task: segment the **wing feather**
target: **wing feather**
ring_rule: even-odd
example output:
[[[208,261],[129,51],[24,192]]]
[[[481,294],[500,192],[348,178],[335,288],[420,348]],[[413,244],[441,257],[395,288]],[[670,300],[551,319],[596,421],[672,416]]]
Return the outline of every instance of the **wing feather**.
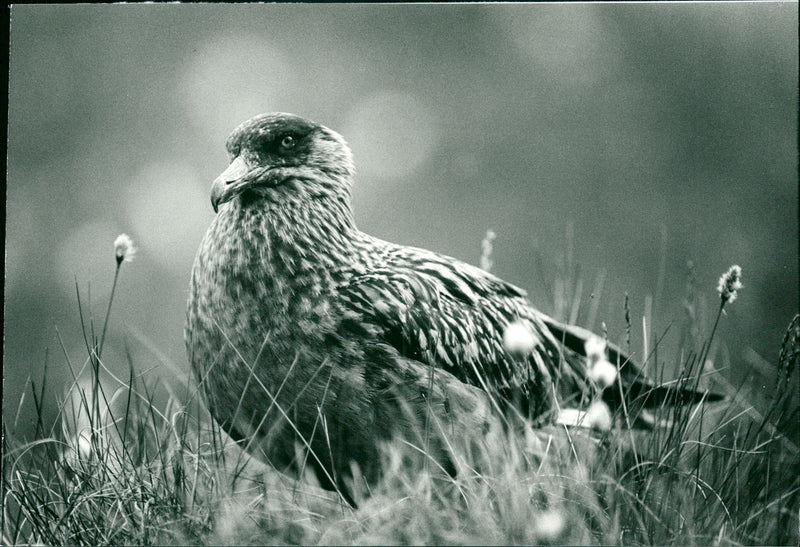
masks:
[[[402,355],[445,370],[463,381],[487,390],[518,407],[520,411],[532,417],[545,416],[554,406],[552,387],[554,377],[561,373],[553,364],[561,360],[559,345],[526,301],[524,291],[481,270],[445,257],[426,252],[382,268],[371,269],[369,273],[355,276],[338,289],[341,302],[381,329],[385,341],[396,348]],[[526,320],[537,340],[531,355],[521,357],[510,354],[503,347],[503,332],[512,321]]]

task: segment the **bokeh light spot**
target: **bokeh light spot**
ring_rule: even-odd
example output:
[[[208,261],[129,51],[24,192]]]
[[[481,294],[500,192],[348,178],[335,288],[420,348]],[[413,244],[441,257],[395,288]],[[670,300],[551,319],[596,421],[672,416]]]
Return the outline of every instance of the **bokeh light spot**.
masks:
[[[431,155],[437,144],[439,130],[437,121],[431,110],[413,95],[394,91],[388,91],[374,95],[351,110],[343,127],[343,131],[353,151],[358,171],[361,175],[387,178],[407,176],[423,164]]]
[[[293,87],[295,78],[291,64],[283,53],[261,38],[253,36],[232,37],[228,36],[211,42],[197,50],[187,67],[179,86],[190,116],[197,121],[201,129],[208,135],[226,134],[241,122],[259,113],[281,109],[276,102],[282,91]]]
[[[121,230],[108,220],[96,220],[81,225],[66,236],[59,244],[56,256],[59,287],[67,298],[74,299],[76,277],[83,299],[87,297],[87,286],[91,285],[91,302],[95,303],[106,300],[110,293],[116,262],[114,251],[114,240]]]
[[[213,215],[207,192],[190,167],[183,164],[164,163],[151,165],[142,170],[128,185],[127,199],[129,219],[139,239],[135,241],[143,254],[151,255],[161,266],[179,275],[183,272],[188,274],[197,246]]]
[[[597,10],[590,6],[578,11],[569,6],[551,5],[533,9],[528,6],[515,6],[511,9],[495,10],[491,13],[522,55],[534,62],[538,73],[544,70],[548,78],[556,78],[563,81],[568,85],[591,85],[597,83],[609,69],[607,63],[616,57],[614,38],[604,29]]]
[[[24,177],[14,177],[13,184],[9,184],[7,199],[6,238],[5,246],[6,256],[5,284],[6,298],[31,279],[30,271],[33,265],[39,265],[36,260],[46,252],[43,248],[42,241],[46,241],[47,235],[47,229],[37,219],[38,208],[36,200],[37,194],[21,184],[15,184]]]

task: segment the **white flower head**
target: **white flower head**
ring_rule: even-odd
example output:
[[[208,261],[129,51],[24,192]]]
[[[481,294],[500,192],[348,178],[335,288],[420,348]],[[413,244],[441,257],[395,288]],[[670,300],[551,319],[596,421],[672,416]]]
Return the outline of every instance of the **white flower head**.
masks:
[[[566,530],[566,523],[563,512],[553,509],[549,509],[539,513],[535,518],[534,526],[534,530],[538,539],[544,543],[555,543],[559,540]]]
[[[591,428],[602,431],[609,431],[613,424],[613,419],[609,407],[603,401],[594,401],[589,407],[584,418],[584,425]]]
[[[518,321],[514,321],[507,326],[503,334],[503,345],[508,352],[519,356],[530,354],[534,350],[537,345],[537,339],[534,333],[526,322]]]
[[[115,254],[118,265],[124,260],[129,262],[133,260],[136,254],[137,249],[135,247],[132,240],[128,235],[123,233],[116,238],[114,242]]]
[[[602,338],[598,336],[590,336],[585,343],[585,350],[587,358],[590,363],[594,363],[605,359],[607,346],[606,341]]]
[[[720,277],[717,289],[723,302],[723,303],[732,302],[738,297],[737,291],[743,288],[743,285],[741,281],[741,267],[737,265],[733,265]]]
[[[587,373],[590,379],[602,388],[606,388],[612,385],[615,381],[617,377],[617,369],[615,365],[604,358],[590,363]]]

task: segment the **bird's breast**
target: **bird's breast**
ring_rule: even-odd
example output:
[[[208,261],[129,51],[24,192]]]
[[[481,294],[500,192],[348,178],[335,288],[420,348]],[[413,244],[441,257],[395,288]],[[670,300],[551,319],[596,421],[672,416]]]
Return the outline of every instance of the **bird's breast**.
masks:
[[[190,352],[201,355],[200,360],[214,359],[226,347],[233,347],[247,359],[267,356],[275,366],[294,361],[298,347],[322,346],[326,337],[335,329],[336,314],[331,302],[334,290],[358,270],[359,257],[341,245],[323,244],[306,231],[287,222],[279,222],[271,215],[255,215],[236,207],[225,207],[219,214],[204,237],[194,264],[187,317],[187,343]]]

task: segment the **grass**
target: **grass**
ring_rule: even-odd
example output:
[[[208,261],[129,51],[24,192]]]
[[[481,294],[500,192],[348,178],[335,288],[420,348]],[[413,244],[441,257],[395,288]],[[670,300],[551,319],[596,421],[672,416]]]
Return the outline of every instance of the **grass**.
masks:
[[[78,293],[87,356],[78,367],[60,345],[74,381],[65,393],[52,394],[45,381],[29,381],[19,406],[32,404],[38,417],[34,432],[18,432],[15,418],[3,420],[2,538],[4,544],[519,544],[797,545],[799,541],[800,467],[798,449],[798,362],[800,358],[800,318],[796,317],[787,330],[777,363],[777,397],[767,402],[746,388],[733,389],[718,372],[707,379],[730,397],[723,405],[655,409],[653,419],[666,425],[648,433],[617,428],[601,433],[564,426],[495,428],[468,448],[453,442],[457,477],[441,474],[435,465],[412,466],[411,448],[399,441],[387,444],[383,452],[385,479],[369,490],[356,490],[358,509],[351,508],[338,495],[318,489],[312,477],[292,480],[253,460],[215,426],[190,380],[170,383],[137,367],[128,351],[127,378],[114,377],[101,356],[111,302],[99,337],[91,319],[86,320]],[[697,348],[686,348],[679,384],[696,385],[712,348],[713,333]],[[55,421],[45,419],[45,401],[57,396],[59,411]],[[659,363],[653,358],[647,366],[658,375]],[[578,313],[574,299],[566,307]]]

